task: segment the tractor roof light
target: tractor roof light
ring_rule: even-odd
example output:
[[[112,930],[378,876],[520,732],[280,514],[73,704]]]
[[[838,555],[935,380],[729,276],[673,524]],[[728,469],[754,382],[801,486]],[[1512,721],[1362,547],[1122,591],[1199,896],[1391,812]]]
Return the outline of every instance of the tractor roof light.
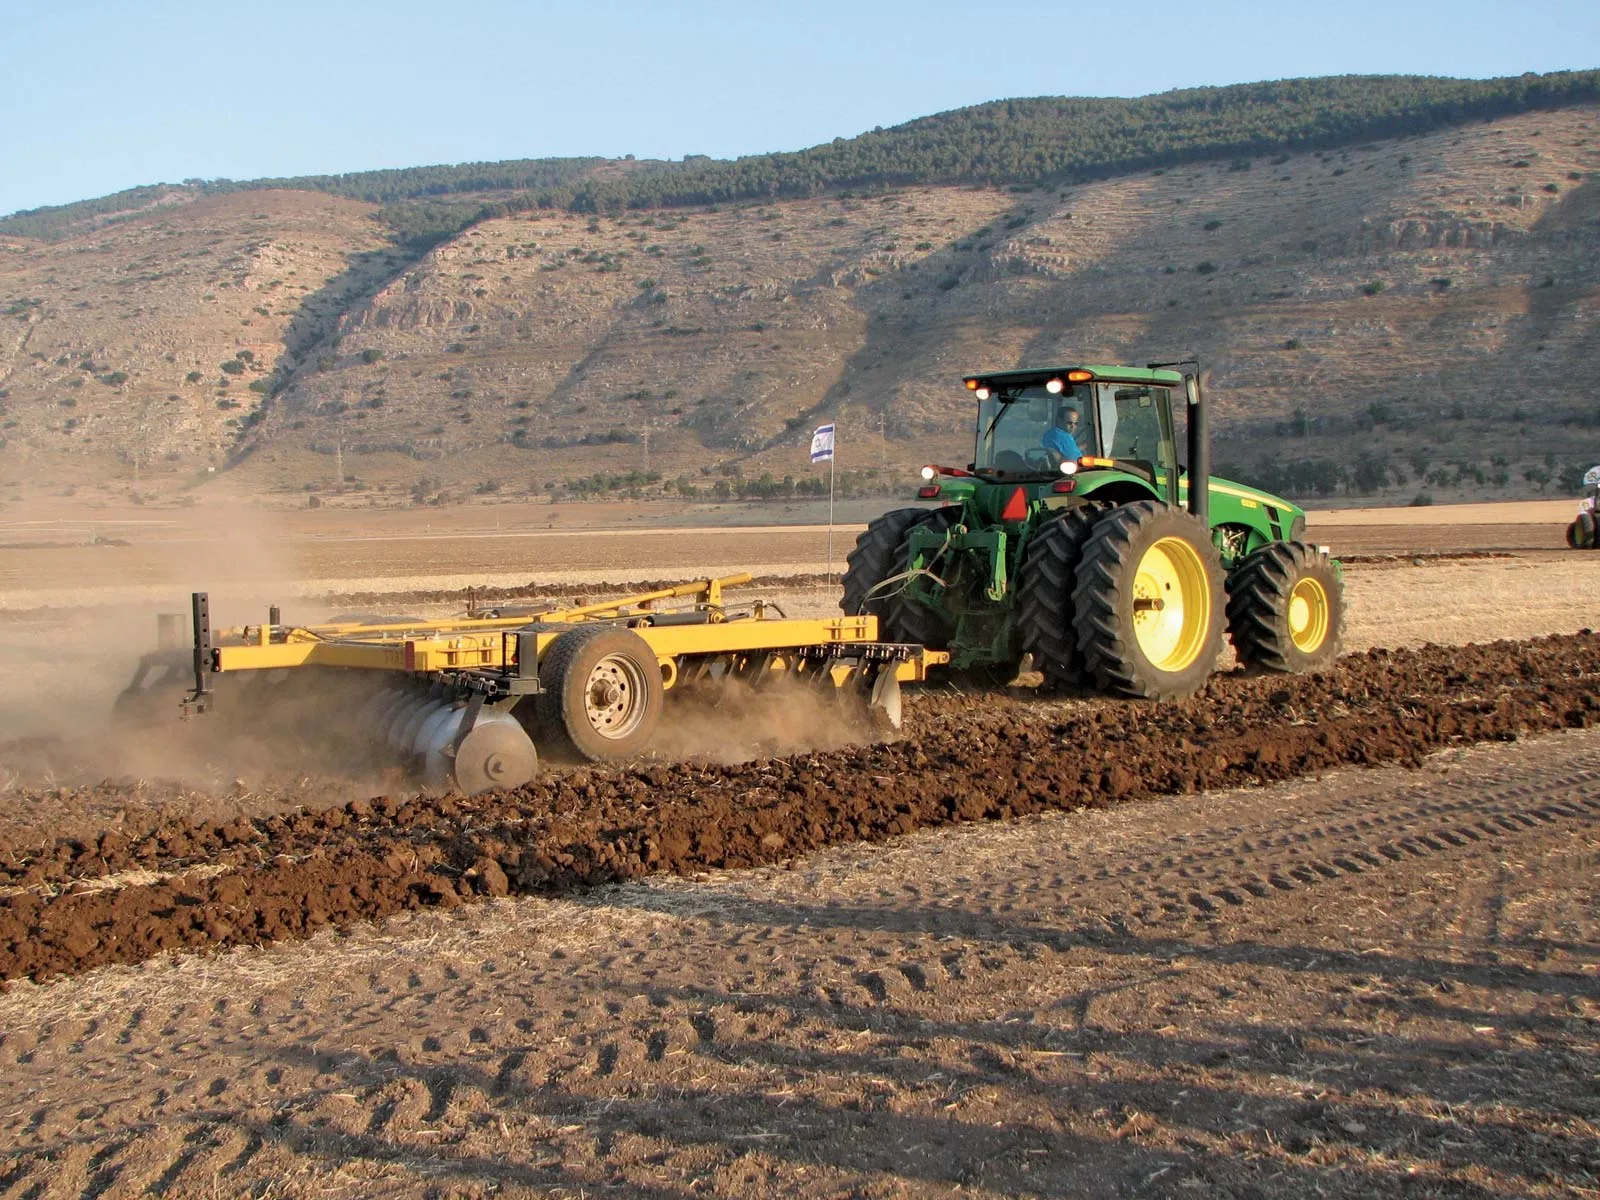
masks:
[[[1068,382],[1075,383],[1079,383],[1092,381],[1095,377],[1093,372],[1088,370],[1076,369],[1068,372],[1066,378]]]
[[[919,472],[921,478],[926,481],[931,481],[937,476],[938,472],[937,468],[931,465],[924,465]]]
[[[1060,470],[1063,475],[1071,476],[1076,474],[1079,468],[1079,464],[1076,461],[1068,459],[1063,461],[1060,465]]]
[[[1052,378],[1046,382],[1045,387],[1047,392],[1053,395],[1060,394],[1064,389],[1064,382],[1059,378]]]
[[[980,384],[976,377],[964,379],[965,387],[969,390],[976,390]]]
[[[980,386],[975,389],[975,395],[980,401],[984,401],[990,398],[991,393],[988,387]]]

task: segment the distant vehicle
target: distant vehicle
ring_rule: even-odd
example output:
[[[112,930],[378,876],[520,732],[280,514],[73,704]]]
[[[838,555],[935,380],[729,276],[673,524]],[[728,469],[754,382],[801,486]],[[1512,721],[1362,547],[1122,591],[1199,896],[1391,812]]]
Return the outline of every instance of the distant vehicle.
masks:
[[[1590,468],[1583,477],[1582,483],[1585,494],[1579,503],[1578,514],[1568,527],[1566,533],[1567,544],[1574,549],[1596,549],[1597,535],[1597,511],[1600,507],[1600,464]]]

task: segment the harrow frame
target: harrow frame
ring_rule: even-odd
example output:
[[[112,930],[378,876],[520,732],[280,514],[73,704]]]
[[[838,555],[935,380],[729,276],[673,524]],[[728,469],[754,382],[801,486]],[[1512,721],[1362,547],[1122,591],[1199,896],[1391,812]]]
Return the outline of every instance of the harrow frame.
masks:
[[[223,675],[328,669],[345,677],[367,672],[389,684],[387,704],[375,690],[371,714],[394,748],[423,757],[430,783],[475,789],[484,772],[465,772],[458,761],[486,718],[502,726],[480,740],[515,758],[525,753],[508,723],[516,722],[527,735],[526,759],[535,763],[534,742],[557,742],[591,760],[632,757],[640,739],[612,744],[544,728],[556,710],[550,691],[594,687],[599,700],[616,693],[598,676],[580,681],[550,678],[551,653],[572,631],[621,628],[643,644],[637,661],[652,655],[660,684],[641,675],[631,703],[656,705],[647,722],[653,729],[665,693],[686,684],[737,679],[756,689],[784,678],[860,691],[891,724],[899,725],[899,683],[925,680],[929,669],[949,662],[949,654],[914,644],[880,641],[876,615],[791,619],[769,603],[727,604],[723,590],[752,581],[748,572],[700,580],[595,603],[427,620],[342,621],[300,625],[283,622],[275,605],[265,623],[213,630],[208,593],[192,593],[193,647],[188,653],[173,643],[174,617],[161,619],[163,648],[142,658],[128,693],[137,693],[147,680],[168,683],[192,669],[192,682],[181,702],[184,714],[205,712],[214,705],[214,678]],[[536,767],[503,767],[508,787]]]

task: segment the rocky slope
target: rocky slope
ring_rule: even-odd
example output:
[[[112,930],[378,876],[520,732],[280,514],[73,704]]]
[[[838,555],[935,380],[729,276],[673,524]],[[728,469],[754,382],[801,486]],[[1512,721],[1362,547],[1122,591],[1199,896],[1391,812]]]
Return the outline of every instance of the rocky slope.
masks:
[[[1211,368],[1221,460],[1387,457],[1386,487],[1410,489],[1447,463],[1463,486],[1502,491],[1546,486],[1522,472],[1600,454],[1595,402],[1577,383],[1600,368],[1600,109],[1532,114],[1350,149],[1173,168],[1052,191],[921,187],[884,194],[595,217],[538,211],[487,221],[417,259],[385,244],[366,204],[303,193],[247,193],[167,207],[50,246],[13,238],[0,245],[0,496],[66,484],[191,483],[213,466],[243,488],[288,491],[332,481],[336,465],[398,499],[422,477],[457,490],[537,491],[595,471],[649,470],[702,486],[728,472],[806,475],[803,445],[814,422],[840,422],[843,469],[904,468],[936,457],[963,462],[971,424],[962,371],[1072,358],[1134,362],[1197,353]]]

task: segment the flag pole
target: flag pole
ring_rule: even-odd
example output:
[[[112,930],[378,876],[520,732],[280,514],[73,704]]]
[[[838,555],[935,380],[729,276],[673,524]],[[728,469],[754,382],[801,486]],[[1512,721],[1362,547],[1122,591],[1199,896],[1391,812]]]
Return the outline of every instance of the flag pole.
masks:
[[[837,426],[835,421],[815,428],[812,436],[811,449],[811,462],[813,466],[824,458],[829,462],[827,557],[825,572],[825,586],[832,586],[834,515],[836,470],[835,463]]]
[[[833,558],[834,506],[835,462],[837,450],[837,433],[835,433],[834,444],[834,452],[829,456],[830,471],[828,517],[827,566],[825,577],[826,584],[831,587]]]

